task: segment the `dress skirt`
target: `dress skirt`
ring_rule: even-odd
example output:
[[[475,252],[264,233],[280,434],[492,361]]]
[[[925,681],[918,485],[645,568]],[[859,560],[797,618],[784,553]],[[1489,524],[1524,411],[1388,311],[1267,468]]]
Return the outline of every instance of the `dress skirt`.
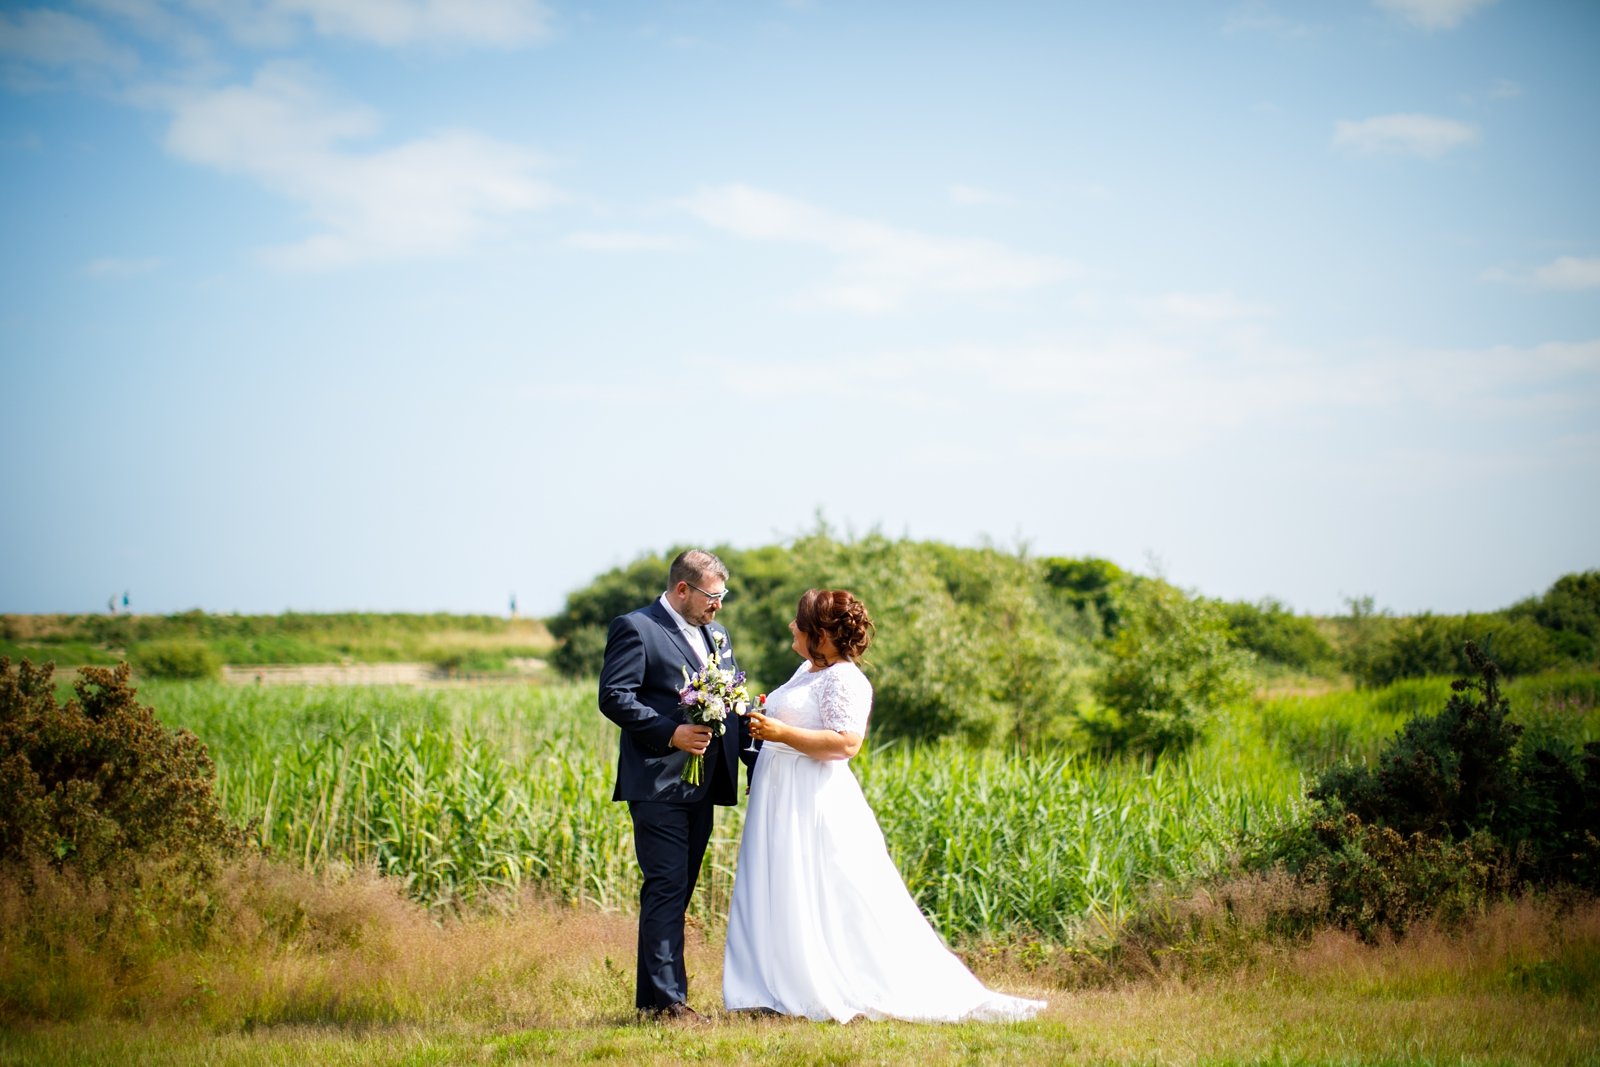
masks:
[[[761,750],[750,793],[735,881],[726,946],[723,985],[725,1006],[730,1010],[766,1008],[788,1015],[845,1022],[857,1016],[918,1021],[1015,1020],[1033,1017],[1046,1003],[999,994],[986,988],[944,944],[908,892],[885,847],[884,837],[847,761],[818,761],[771,741]]]

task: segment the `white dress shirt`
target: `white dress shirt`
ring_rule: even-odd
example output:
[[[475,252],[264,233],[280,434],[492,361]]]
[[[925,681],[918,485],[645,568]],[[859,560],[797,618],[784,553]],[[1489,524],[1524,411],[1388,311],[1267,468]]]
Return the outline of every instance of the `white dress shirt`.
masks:
[[[690,625],[682,617],[672,606],[664,592],[660,598],[660,602],[689,642],[690,646],[698,656],[702,667],[706,666],[709,656],[709,651],[706,646],[704,635],[700,628]]]

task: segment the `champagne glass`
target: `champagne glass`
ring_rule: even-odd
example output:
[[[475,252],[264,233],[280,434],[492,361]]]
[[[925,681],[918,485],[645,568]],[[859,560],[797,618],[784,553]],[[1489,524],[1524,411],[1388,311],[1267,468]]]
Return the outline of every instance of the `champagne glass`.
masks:
[[[748,730],[748,710],[746,716],[747,723],[746,740],[745,747],[741,750],[745,753],[755,755],[759,750],[756,745],[755,740]],[[758,694],[757,707],[751,710],[765,711],[766,693]]]

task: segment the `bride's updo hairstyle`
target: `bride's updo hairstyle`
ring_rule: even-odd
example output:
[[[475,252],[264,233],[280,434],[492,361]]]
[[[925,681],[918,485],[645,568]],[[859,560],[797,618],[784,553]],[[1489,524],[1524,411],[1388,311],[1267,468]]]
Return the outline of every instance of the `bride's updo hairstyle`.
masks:
[[[859,661],[869,644],[874,626],[863,603],[846,590],[811,589],[801,596],[796,613],[796,627],[804,637],[809,659],[816,663],[815,651],[824,635],[828,636],[842,657],[853,662]]]

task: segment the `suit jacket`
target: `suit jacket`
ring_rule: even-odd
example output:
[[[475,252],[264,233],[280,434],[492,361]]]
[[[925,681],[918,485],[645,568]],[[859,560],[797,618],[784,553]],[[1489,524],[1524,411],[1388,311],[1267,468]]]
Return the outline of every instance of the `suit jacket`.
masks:
[[[678,696],[687,666],[691,674],[700,669],[699,659],[659,600],[614,620],[610,625],[599,683],[599,705],[602,713],[622,729],[613,800],[695,802],[710,794],[715,804],[731,805],[737,802],[738,767],[741,756],[753,764],[753,756],[741,753],[748,736],[743,718],[729,714],[724,736],[714,739],[705,757],[701,786],[691,786],[680,779],[690,755],[669,745],[675,728],[686,721]],[[708,650],[717,648],[717,634],[722,636],[721,667],[738,670],[726,629],[714,622],[701,627]]]

